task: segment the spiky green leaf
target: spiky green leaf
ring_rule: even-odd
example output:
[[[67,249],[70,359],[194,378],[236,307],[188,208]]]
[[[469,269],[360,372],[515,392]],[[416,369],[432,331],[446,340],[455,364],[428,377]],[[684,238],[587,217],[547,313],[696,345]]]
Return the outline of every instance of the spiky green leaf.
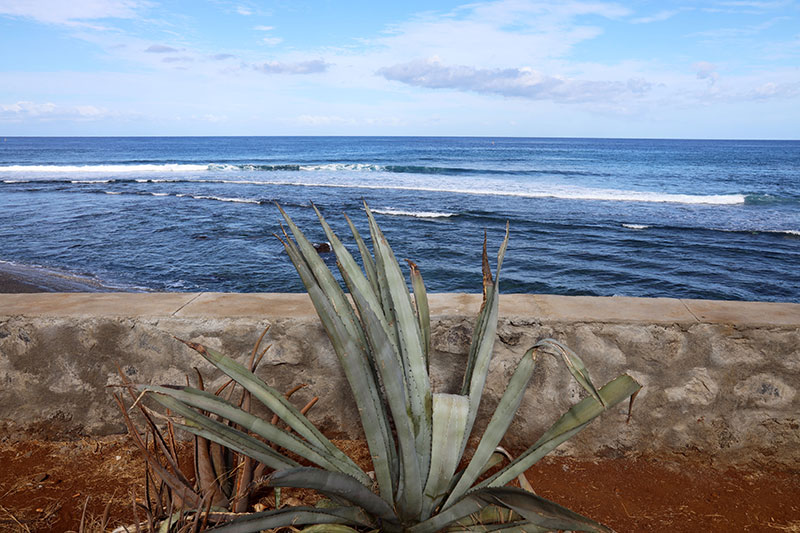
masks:
[[[598,392],[604,401],[605,407],[591,396],[583,399],[563,415],[530,447],[512,462],[488,479],[480,483],[478,487],[489,486],[496,487],[505,485],[518,475],[524,472],[545,455],[583,429],[606,409],[614,406],[627,398],[640,389],[641,385],[628,375],[623,374],[602,387]]]
[[[357,323],[357,318],[353,309],[337,281],[312,244],[295,224],[286,212],[278,205],[279,209],[291,231],[295,239],[297,248],[300,254],[313,274],[320,288],[329,300],[337,313],[341,318],[346,330],[360,345],[364,346],[366,341],[363,336],[363,332]]]
[[[190,432],[253,458],[274,469],[282,469],[297,466],[295,461],[281,454],[257,439],[232,427],[203,415],[194,410],[172,397],[151,391],[150,397],[183,418],[183,422],[175,424]]]
[[[439,393],[433,395],[433,429],[430,471],[424,493],[425,498],[422,517],[427,518],[435,506],[445,495],[459,461],[460,457],[454,453],[453,445],[462,441],[466,427],[470,403],[466,396]]]
[[[223,525],[212,528],[206,531],[217,533],[254,533],[269,529],[292,526],[299,526],[315,524],[332,524],[374,526],[367,516],[355,507],[342,507],[326,509],[322,509],[311,507],[291,507],[277,510],[249,514]]]
[[[589,375],[587,368],[579,356],[573,351],[561,343],[553,339],[544,339],[536,343],[535,347],[545,348],[551,351],[552,355],[560,356],[576,381],[590,394],[603,405],[604,401],[598,392]]]
[[[269,477],[269,485],[279,487],[293,487],[314,489],[327,495],[341,498],[360,507],[371,515],[379,518],[384,521],[399,523],[398,518],[390,504],[353,478],[343,474],[321,470],[316,468],[300,467],[276,472]]]
[[[494,487],[478,490],[471,496],[481,498],[486,502],[507,507],[522,516],[529,522],[535,525],[554,530],[562,530],[583,531],[595,533],[614,533],[611,529],[593,520],[535,494],[513,487]]]
[[[485,290],[486,299],[475,330],[468,359],[468,365],[461,394],[468,394],[470,401],[470,412],[465,437],[461,444],[459,455],[463,455],[476,418],[488,372],[496,335],[499,310],[499,280],[503,260],[508,243],[509,235],[508,224],[504,239],[498,252],[496,273],[493,282],[490,274],[486,277],[487,283]],[[486,258],[486,251],[484,246],[484,258]]]
[[[139,386],[139,390],[150,391],[169,396],[189,406],[216,414],[275,444],[292,452],[324,468],[348,474],[352,476],[360,476],[361,470],[320,449],[284,430],[227,402],[213,394],[189,387],[164,387],[151,385]]]
[[[409,396],[410,413],[416,437],[416,447],[422,475],[422,486],[408,488],[422,493],[429,466],[431,439],[432,400],[430,382],[422,345],[422,335],[414,312],[405,278],[393,253],[369,209],[365,204],[366,212],[374,234],[373,243],[376,255],[381,258],[378,268],[383,271],[387,284],[391,313],[386,315],[389,320],[394,318],[398,340],[398,346],[403,363]]]
[[[456,485],[450,493],[444,507],[449,506],[469,490],[469,489],[478,478],[511,424],[521,402],[535,367],[535,348],[531,348],[524,355],[518,363],[502,397],[496,408],[473,456],[470,462]]]
[[[227,375],[232,378],[275,414],[295,431],[315,446],[324,450],[344,463],[350,463],[352,467],[359,468],[351,459],[334,445],[280,392],[269,386],[244,366],[232,359],[211,348],[206,347],[197,343],[184,342],[190,347],[199,353],[208,361]],[[359,476],[365,484],[370,482],[369,477],[364,474]]]
[[[430,360],[430,313],[427,292],[421,274],[417,265],[412,261],[406,260],[409,265],[415,304],[420,331],[422,336],[423,352],[427,369],[429,370]]]
[[[359,250],[366,275],[374,292],[380,301],[381,293],[378,284],[378,277],[376,269],[375,261],[370,252],[365,242],[358,231],[356,227],[348,216],[344,214],[346,220]],[[382,310],[383,307],[378,308]]]

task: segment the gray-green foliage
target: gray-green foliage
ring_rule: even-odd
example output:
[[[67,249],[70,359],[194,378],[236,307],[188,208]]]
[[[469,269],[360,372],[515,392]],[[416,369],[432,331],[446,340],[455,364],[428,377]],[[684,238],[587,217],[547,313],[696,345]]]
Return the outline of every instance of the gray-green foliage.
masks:
[[[441,530],[458,531],[610,531],[607,527],[527,491],[504,486],[581,429],[605,410],[632,396],[641,386],[626,374],[597,389],[579,356],[551,338],[540,341],[522,356],[470,461],[462,471],[456,471],[475,423],[495,341],[498,315],[499,276],[508,240],[508,230],[499,251],[495,275],[491,273],[485,245],[483,254],[484,302],[476,322],[460,394],[433,393],[428,372],[430,352],[430,324],[427,298],[419,270],[411,262],[412,299],[405,276],[366,204],[372,252],[349,218],[348,222],[360,254],[363,269],[316,210],[334,253],[350,299],[302,232],[281,208],[288,230],[281,240],[304,285],[330,339],[354,395],[371,454],[377,490],[372,490],[372,479],[319,432],[291,403],[238,362],[201,345],[186,343],[239,384],[293,429],[296,435],[261,420],[213,395],[188,387],[139,386],[179,417],[180,428],[248,455],[275,470],[269,482],[273,487],[312,487],[337,502],[337,507],[326,509],[291,508],[255,514],[219,527],[219,531],[252,531],[292,524],[342,524],[338,530],[373,530],[430,533]],[[549,353],[560,359],[587,394],[515,460],[478,484],[477,480],[497,461],[496,449],[510,425],[533,374],[538,356]],[[284,454],[283,449],[304,458],[316,467],[302,467]],[[218,422],[213,414],[235,423],[235,427]]]

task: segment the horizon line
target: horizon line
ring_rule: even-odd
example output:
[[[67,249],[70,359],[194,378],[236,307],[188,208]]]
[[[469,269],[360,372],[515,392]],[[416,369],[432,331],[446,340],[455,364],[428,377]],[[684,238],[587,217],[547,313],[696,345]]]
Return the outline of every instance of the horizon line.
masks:
[[[569,140],[641,140],[664,141],[747,141],[770,142],[799,142],[800,138],[719,138],[659,137],[610,137],[580,136],[512,136],[500,135],[496,136],[488,135],[347,135],[343,134],[311,135],[304,135],[12,135],[2,136],[4,142],[8,139],[52,139],[69,138],[82,139],[125,138],[241,138],[399,138],[458,139],[546,139]]]

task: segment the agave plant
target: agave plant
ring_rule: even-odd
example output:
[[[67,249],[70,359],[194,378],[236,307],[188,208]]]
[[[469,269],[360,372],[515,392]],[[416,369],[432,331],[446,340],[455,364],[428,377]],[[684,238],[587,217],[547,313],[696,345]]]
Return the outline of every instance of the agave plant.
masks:
[[[324,436],[294,405],[243,365],[210,348],[192,342],[185,343],[235,381],[294,431],[284,430],[215,395],[192,387],[141,385],[137,388],[169,409],[178,427],[252,458],[272,470],[268,483],[274,487],[302,487],[318,490],[330,499],[325,507],[294,507],[246,515],[214,529],[221,532],[247,532],[287,526],[309,526],[304,531],[371,531],[429,533],[440,531],[541,531],[564,530],[605,532],[611,529],[522,488],[507,486],[545,455],[582,430],[598,415],[635,394],[641,385],[624,374],[597,389],[579,356],[552,338],[539,341],[523,355],[465,468],[458,470],[476,421],[496,336],[500,272],[508,240],[508,226],[492,276],[484,241],[483,260],[483,303],[475,325],[462,385],[458,395],[433,392],[430,377],[430,317],[426,292],[418,267],[409,261],[413,300],[399,263],[365,203],[373,251],[369,249],[350,218],[346,218],[361,257],[362,268],[314,206],[351,299],[347,295],[310,242],[279,205],[289,230],[280,239],[300,276],[334,348],[355,399],[375,472],[367,473]],[[483,475],[498,464],[498,447],[512,421],[541,354],[551,354],[560,359],[587,394],[555,422],[543,435],[517,458],[488,477]],[[297,457],[314,466],[300,466]],[[233,422],[233,426],[220,422],[218,417]]]
[[[154,418],[158,415],[138,401],[133,386],[123,371],[117,369],[123,385],[130,393],[139,411],[145,427],[137,427],[121,395],[113,394],[134,443],[146,461],[144,501],[133,501],[134,517],[138,525],[119,531],[143,530],[149,533],[186,533],[198,531],[206,525],[228,520],[237,513],[245,512],[250,507],[251,499],[261,488],[255,481],[262,479],[266,466],[215,442],[195,435],[191,453],[191,471],[185,468],[188,463],[180,452],[184,448],[176,441],[173,421],[168,417],[163,431]],[[269,329],[267,325],[253,348],[248,367],[253,373],[270,346],[260,350],[261,343]],[[230,379],[215,391],[214,395],[231,402],[239,388],[234,380]],[[246,411],[250,410],[251,396],[247,390],[242,390],[237,405]],[[284,396],[287,400],[308,385],[302,384],[289,389]],[[305,415],[317,402],[319,397],[314,397],[299,411]],[[196,368],[198,390],[205,390],[202,374]],[[276,508],[280,506],[280,492],[275,492]],[[138,515],[143,510],[145,520],[140,523]],[[274,415],[270,424],[278,424],[279,419]],[[232,422],[221,418],[219,422],[227,425]]]

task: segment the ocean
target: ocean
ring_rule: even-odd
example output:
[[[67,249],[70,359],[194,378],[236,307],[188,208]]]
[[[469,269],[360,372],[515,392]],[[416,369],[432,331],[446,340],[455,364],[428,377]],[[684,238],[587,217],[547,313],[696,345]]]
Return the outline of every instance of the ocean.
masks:
[[[527,138],[326,137],[8,138],[0,139],[0,262],[85,277],[108,290],[263,292],[303,292],[302,284],[274,234],[280,233],[279,202],[314,242],[326,241],[310,205],[319,207],[344,242],[352,243],[342,212],[346,212],[367,236],[362,200],[370,204],[398,258],[417,261],[430,292],[481,292],[481,250],[485,231],[492,259],[509,222],[510,241],[501,279],[502,293],[660,297],[800,302],[800,141],[739,141]],[[332,254],[322,255],[334,267]]]

